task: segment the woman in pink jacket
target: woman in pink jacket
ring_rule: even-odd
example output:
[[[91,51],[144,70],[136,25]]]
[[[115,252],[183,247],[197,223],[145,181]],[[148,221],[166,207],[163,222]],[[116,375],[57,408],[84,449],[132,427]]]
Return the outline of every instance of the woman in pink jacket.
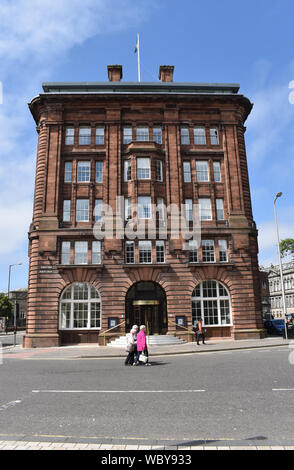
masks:
[[[147,347],[146,336],[145,332],[146,328],[145,325],[141,325],[140,327],[140,331],[137,336],[137,355],[136,357],[133,365],[138,365],[139,363],[139,358],[142,353],[148,358],[148,351]],[[150,364],[147,359],[147,363],[146,361],[145,365],[150,365]]]

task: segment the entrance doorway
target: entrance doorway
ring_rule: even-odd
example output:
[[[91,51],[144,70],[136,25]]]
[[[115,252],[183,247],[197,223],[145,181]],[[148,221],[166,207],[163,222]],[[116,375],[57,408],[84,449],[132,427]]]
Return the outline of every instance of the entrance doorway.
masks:
[[[167,321],[166,298],[164,291],[158,284],[151,282],[138,282],[128,292],[126,296],[126,332],[130,331],[132,325],[136,324],[139,326],[143,324],[146,326],[147,333],[151,335],[166,334],[167,332]]]

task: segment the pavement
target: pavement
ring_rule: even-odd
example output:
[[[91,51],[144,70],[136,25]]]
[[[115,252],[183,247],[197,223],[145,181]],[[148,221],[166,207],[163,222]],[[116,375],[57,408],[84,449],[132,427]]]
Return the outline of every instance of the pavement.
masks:
[[[221,446],[217,447],[209,446],[161,446],[127,445],[90,444],[72,443],[43,442],[5,441],[0,441],[0,451],[5,450],[28,450],[32,451],[37,450],[82,450],[103,451],[107,450],[114,451],[152,451],[149,453],[156,451],[182,451],[187,452],[212,450],[219,451],[229,451],[227,450],[235,451],[239,450],[242,451],[246,450],[255,451],[267,451],[271,450],[276,451],[294,450],[294,446]]]
[[[7,334],[5,346],[4,338],[0,336],[3,363],[1,367],[2,399],[4,404],[0,408],[0,429],[7,434],[0,434],[0,450],[68,450],[121,451],[125,453],[137,450],[149,452],[160,451],[229,450],[294,450],[292,411],[291,401],[285,409],[283,404],[294,390],[292,368],[289,358],[290,349],[294,347],[294,341],[276,337],[254,340],[233,341],[229,340],[208,340],[206,345],[193,343],[168,346],[153,346],[149,348],[152,368],[124,368],[121,361],[127,354],[123,348],[102,347],[94,344],[35,349],[22,349],[20,334],[17,347],[11,346],[11,339]],[[142,416],[145,428],[150,430],[150,435],[135,439],[126,425],[125,418],[135,406],[140,415],[143,404],[148,407],[146,416]],[[268,417],[266,410],[273,408],[273,396],[277,396],[275,407]],[[177,406],[177,396],[180,389],[182,407]],[[167,396],[157,390],[175,391]],[[119,391],[104,395],[103,389]],[[198,410],[196,416],[191,415],[190,408]],[[113,359],[110,367],[104,361]],[[138,393],[137,388],[151,393]]]
[[[26,349],[22,348],[21,343],[14,346],[10,344],[5,345],[3,337],[2,352],[3,358],[28,359],[44,360],[81,359],[118,358],[127,356],[124,348],[115,348],[107,346],[101,346],[90,344],[84,344],[58,347]],[[294,349],[294,340],[286,340],[281,337],[269,337],[263,339],[241,340],[237,341],[229,340],[207,340],[205,345],[193,343],[186,343],[177,345],[155,346],[149,346],[149,353],[151,363],[153,357],[157,357],[169,355],[201,354],[206,353],[216,353],[222,351],[242,350],[259,348],[288,347],[292,345]],[[0,335],[0,345],[1,343],[2,335]]]

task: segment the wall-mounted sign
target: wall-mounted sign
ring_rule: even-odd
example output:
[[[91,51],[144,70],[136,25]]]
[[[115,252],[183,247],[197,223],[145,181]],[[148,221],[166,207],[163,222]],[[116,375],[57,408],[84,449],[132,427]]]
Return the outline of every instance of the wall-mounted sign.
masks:
[[[54,271],[54,267],[51,265],[39,265],[39,274],[52,274]]]
[[[185,325],[185,317],[183,316],[177,316],[176,319],[176,323],[179,327],[180,326],[184,327]]]
[[[112,328],[116,327],[118,324],[118,319],[116,318],[108,318],[108,327],[109,329]]]

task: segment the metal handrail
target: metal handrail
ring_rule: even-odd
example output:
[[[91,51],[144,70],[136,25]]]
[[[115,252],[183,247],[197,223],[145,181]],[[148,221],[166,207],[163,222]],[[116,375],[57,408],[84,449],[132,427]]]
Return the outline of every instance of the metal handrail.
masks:
[[[109,329],[104,331],[105,332],[100,333],[100,336],[104,336],[104,347],[105,345],[105,339],[106,339],[105,337],[106,333],[107,333],[121,326],[127,322],[125,321],[124,321],[118,325],[115,326]]]
[[[170,319],[169,323],[172,323],[178,327],[182,328],[186,330],[192,334],[194,334],[193,331],[193,329],[190,329],[185,327],[181,325],[179,325],[175,322],[171,320]]]

